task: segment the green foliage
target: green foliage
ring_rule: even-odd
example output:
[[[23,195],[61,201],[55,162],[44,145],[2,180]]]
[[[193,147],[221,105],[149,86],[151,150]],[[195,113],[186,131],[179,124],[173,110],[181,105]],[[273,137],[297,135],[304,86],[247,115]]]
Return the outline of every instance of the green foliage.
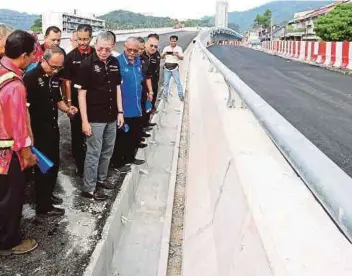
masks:
[[[167,17],[161,17],[147,16],[137,13],[121,10],[116,10],[102,16],[99,18],[106,20],[106,27],[109,29],[123,29],[146,28],[170,27],[174,27],[178,23],[178,20]],[[199,20],[187,20],[181,23],[185,24],[185,27],[195,27],[199,26],[202,27],[207,26],[211,26],[210,22],[211,18],[207,18]]]
[[[331,3],[331,1],[292,1],[278,1],[270,2],[261,6],[245,11],[237,12],[239,11],[229,12],[229,23],[239,24],[241,32],[246,31],[251,28],[255,19],[258,14],[260,15],[264,14],[267,9],[271,10],[273,15],[273,24],[279,24],[284,21],[288,21],[292,19],[295,12],[301,12],[305,10],[311,10]]]
[[[326,15],[318,18],[315,23],[315,31],[318,36],[323,40],[328,41],[342,41],[346,40],[348,41],[352,41],[352,3],[347,3],[343,4],[339,4],[333,10]]]
[[[113,29],[123,29],[144,28],[170,27],[175,26],[178,21],[167,17],[159,17],[147,16],[137,13],[121,10],[116,10],[102,16],[99,18],[106,20],[106,24],[108,28]]]
[[[35,20],[33,25],[31,26],[31,30],[36,33],[41,33],[42,31],[42,20],[41,15],[39,18]]]
[[[265,29],[270,28],[271,24],[271,18],[272,14],[271,10],[267,9],[264,13],[263,15],[258,14],[255,19],[254,22],[254,26],[257,27],[261,26],[261,27]]]

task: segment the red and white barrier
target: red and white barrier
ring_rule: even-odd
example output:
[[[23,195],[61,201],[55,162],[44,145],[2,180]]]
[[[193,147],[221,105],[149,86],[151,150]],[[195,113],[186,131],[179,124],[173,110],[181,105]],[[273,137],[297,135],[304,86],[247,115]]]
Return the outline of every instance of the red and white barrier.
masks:
[[[352,42],[345,41],[343,42],[327,42],[323,41],[319,42],[313,41],[267,41],[262,43],[262,48],[266,51],[280,55],[286,57],[294,58],[302,61],[309,62],[313,62],[324,65],[330,67],[352,70]]]

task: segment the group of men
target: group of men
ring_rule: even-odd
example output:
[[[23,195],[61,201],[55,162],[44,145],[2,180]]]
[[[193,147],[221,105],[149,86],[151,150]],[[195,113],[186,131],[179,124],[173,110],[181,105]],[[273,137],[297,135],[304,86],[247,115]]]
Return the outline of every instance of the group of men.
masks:
[[[40,216],[63,216],[66,210],[54,206],[62,204],[63,200],[54,194],[60,161],[58,110],[67,114],[70,119],[71,129],[72,155],[75,162],[77,175],[83,178],[82,196],[96,200],[107,200],[104,189],[115,189],[113,183],[107,183],[107,177],[109,166],[123,173],[129,172],[132,164],[141,165],[145,161],[135,159],[136,149],[146,147],[145,138],[150,137],[149,132],[155,124],[150,123],[150,116],[156,111],[155,106],[157,97],[161,57],[165,58],[164,77],[164,96],[166,100],[169,94],[169,83],[172,76],[175,80],[180,100],[184,99],[179,74],[178,62],[183,59],[182,49],[177,46],[177,36],[171,36],[170,45],[160,54],[158,50],[159,34],[150,34],[146,42],[141,38],[131,37],[126,40],[123,53],[118,55],[114,50],[116,43],[116,35],[110,31],[104,31],[98,34],[92,47],[92,26],[81,23],[73,35],[72,48],[67,54],[60,46],[61,38],[61,30],[53,25],[46,30],[44,44],[40,45],[33,35],[21,30],[13,31],[0,27],[0,126],[0,255],[21,254],[33,251],[38,245],[34,239],[21,240],[19,228],[23,204],[25,177],[23,171],[34,166],[38,161],[31,149],[33,145],[53,162],[54,166],[45,174],[35,165],[36,212]],[[149,102],[151,110],[147,108]]]

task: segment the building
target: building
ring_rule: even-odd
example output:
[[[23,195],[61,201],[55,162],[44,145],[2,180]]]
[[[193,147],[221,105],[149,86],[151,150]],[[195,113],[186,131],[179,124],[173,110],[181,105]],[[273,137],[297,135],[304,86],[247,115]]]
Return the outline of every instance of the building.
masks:
[[[64,33],[68,33],[72,32],[77,29],[79,24],[89,24],[93,27],[93,32],[97,32],[103,30],[105,27],[105,20],[98,19],[93,16],[86,16],[80,15],[75,9],[73,13],[53,12],[47,12],[42,14],[42,25],[43,33],[50,26],[56,26],[60,28]]]
[[[320,38],[316,36],[314,28],[314,23],[319,17],[327,14],[335,8],[337,4],[342,3],[347,3],[352,1],[350,0],[343,0],[339,1],[335,1],[330,4],[313,10],[297,13],[294,15],[294,19],[288,22],[286,29],[285,40],[299,40],[316,41]]]
[[[226,1],[217,1],[216,6],[215,25],[217,27],[228,27],[228,2]]]

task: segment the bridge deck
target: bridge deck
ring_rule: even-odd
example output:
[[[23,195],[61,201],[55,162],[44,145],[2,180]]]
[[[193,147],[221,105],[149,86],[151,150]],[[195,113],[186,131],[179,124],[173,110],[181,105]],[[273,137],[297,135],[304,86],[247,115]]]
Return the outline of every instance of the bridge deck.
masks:
[[[352,177],[352,163],[350,159],[352,155],[352,132],[351,128],[352,108],[352,78],[335,72],[292,61],[288,61],[279,57],[273,56],[247,48],[237,47],[212,46],[208,49],[273,107],[347,173]]]

